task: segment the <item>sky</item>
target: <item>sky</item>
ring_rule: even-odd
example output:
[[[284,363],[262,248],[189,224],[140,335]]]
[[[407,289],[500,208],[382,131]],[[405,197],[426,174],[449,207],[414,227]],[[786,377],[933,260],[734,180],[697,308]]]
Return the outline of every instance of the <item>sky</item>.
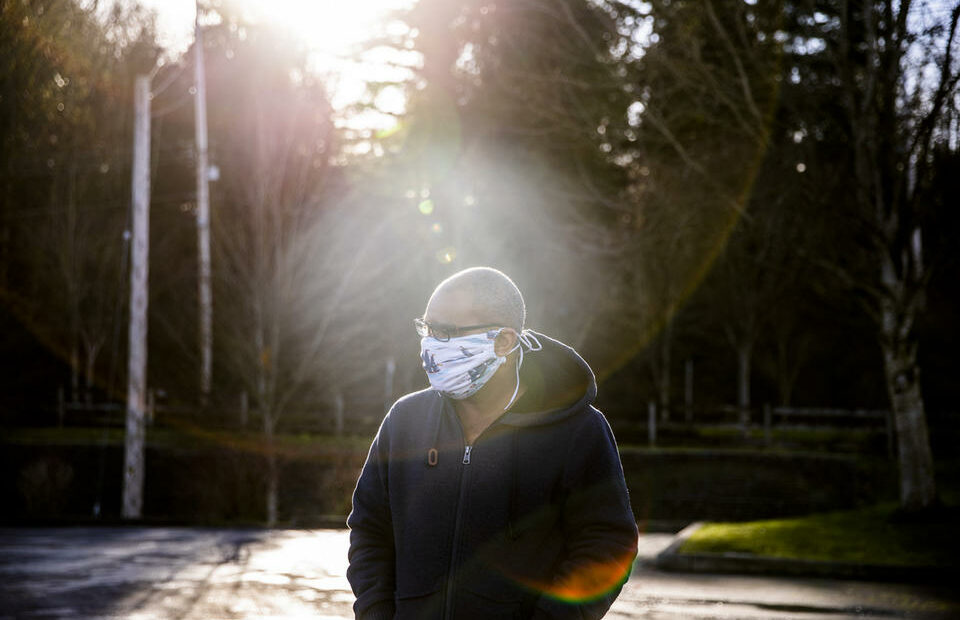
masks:
[[[350,56],[351,49],[370,35],[389,12],[412,4],[413,0],[233,0],[249,11],[249,17],[255,21],[271,21],[289,29],[307,45],[310,52],[310,65],[315,72],[331,77],[328,81],[334,107],[340,110],[355,101],[363,94],[365,81],[398,79],[397,70],[386,67],[381,56],[372,55],[363,63]],[[195,0],[139,0],[142,5],[156,12],[159,43],[167,50],[167,58],[176,59],[192,44],[195,13]],[[381,107],[391,112],[402,112],[404,99],[402,93],[387,91],[380,100]],[[358,122],[378,128],[393,122],[390,117],[378,119],[368,117]]]
[[[270,20],[289,27],[300,36],[312,49],[325,54],[345,53],[350,46],[360,41],[383,16],[393,9],[401,8],[410,4],[410,0],[233,0],[248,10],[251,18]],[[195,0],[140,0],[141,4],[155,11],[158,17],[158,26],[161,42],[173,52],[183,52],[191,43],[195,11]]]

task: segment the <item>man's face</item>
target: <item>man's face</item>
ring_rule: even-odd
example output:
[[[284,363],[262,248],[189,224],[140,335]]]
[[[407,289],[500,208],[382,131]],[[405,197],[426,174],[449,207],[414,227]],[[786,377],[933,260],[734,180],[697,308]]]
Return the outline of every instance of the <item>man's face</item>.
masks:
[[[454,289],[450,290],[441,289],[431,299],[424,314],[424,320],[431,325],[454,327],[495,324],[489,317],[478,311],[471,294],[467,291]],[[517,333],[511,328],[505,327],[496,340],[495,349],[497,355],[504,355],[512,349],[517,339]],[[482,328],[458,333],[459,336],[482,332],[489,328]],[[496,327],[504,327],[498,323]]]

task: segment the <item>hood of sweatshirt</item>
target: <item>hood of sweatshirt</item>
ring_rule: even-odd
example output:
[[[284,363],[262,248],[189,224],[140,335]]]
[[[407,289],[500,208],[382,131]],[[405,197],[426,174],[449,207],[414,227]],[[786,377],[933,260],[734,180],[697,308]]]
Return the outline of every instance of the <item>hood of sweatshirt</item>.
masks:
[[[525,388],[524,393],[499,422],[509,426],[524,427],[551,424],[581,411],[593,403],[597,393],[595,376],[586,362],[573,348],[540,333],[530,330],[531,334],[538,340],[543,348],[534,351],[524,350],[520,374],[520,379]]]

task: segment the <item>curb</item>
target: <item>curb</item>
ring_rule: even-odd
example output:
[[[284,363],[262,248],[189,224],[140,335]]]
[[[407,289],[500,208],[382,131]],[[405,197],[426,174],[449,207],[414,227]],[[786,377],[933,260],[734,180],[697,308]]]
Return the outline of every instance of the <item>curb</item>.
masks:
[[[736,552],[720,553],[680,553],[680,547],[705,523],[695,522],[679,532],[671,544],[655,557],[653,564],[656,568],[670,572],[713,573],[752,575],[806,577],[906,583],[954,583],[955,567],[931,566],[876,565],[799,559],[776,558]]]

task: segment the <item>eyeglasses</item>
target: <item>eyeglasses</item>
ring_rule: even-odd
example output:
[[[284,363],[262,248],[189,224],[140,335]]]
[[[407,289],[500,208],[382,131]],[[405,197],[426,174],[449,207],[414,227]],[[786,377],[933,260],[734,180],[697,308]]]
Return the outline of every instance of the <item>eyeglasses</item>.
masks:
[[[480,329],[500,327],[500,324],[483,324],[457,327],[459,326],[429,323],[420,318],[415,318],[414,323],[417,333],[422,337],[430,336],[439,341],[445,342],[452,338],[462,333]]]

